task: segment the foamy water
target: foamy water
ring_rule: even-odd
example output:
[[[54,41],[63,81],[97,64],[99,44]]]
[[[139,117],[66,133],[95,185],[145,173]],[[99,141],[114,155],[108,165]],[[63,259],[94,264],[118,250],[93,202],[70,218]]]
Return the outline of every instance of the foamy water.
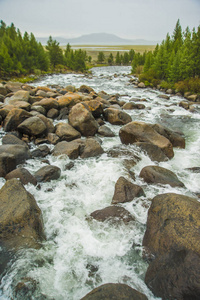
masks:
[[[200,174],[193,173],[185,168],[200,166],[200,158],[199,113],[190,113],[177,105],[183,99],[174,95],[168,100],[164,100],[158,97],[160,92],[150,89],[137,89],[129,81],[130,67],[108,67],[93,69],[93,75],[90,79],[82,75],[71,74],[48,76],[33,85],[46,85],[57,84],[65,87],[70,84],[78,87],[83,84],[91,86],[96,92],[103,91],[112,94],[120,93],[120,100],[128,101],[132,98],[146,99],[146,110],[139,110],[127,111],[133,119],[150,123],[160,123],[169,128],[184,132],[186,139],[186,149],[175,149],[175,157],[170,161],[158,163],[153,162],[143,153],[133,146],[126,146],[132,151],[138,155],[141,159],[131,170],[135,172],[136,178],[133,182],[142,186],[147,197],[136,198],[132,202],[120,205],[125,208],[135,217],[135,221],[128,225],[114,226],[106,222],[102,223],[88,218],[93,211],[110,205],[113,197],[115,184],[119,177],[123,176],[131,180],[121,158],[111,158],[105,153],[98,158],[78,159],[74,161],[74,167],[70,170],[65,170],[65,166],[70,160],[67,156],[57,157],[46,156],[51,164],[61,168],[61,176],[59,180],[41,184],[41,190],[30,184],[25,188],[33,194],[43,214],[44,226],[47,239],[40,250],[22,250],[17,257],[11,261],[1,282],[1,291],[0,298],[4,300],[12,299],[22,299],[14,294],[15,286],[24,278],[32,278],[36,283],[36,288],[31,291],[29,296],[25,296],[23,299],[36,299],[77,300],[99,285],[107,283],[125,283],[143,293],[147,295],[148,299],[156,299],[144,283],[144,277],[148,264],[142,260],[142,240],[144,235],[148,211],[153,197],[161,193],[171,192],[194,196],[199,190]],[[162,166],[176,173],[179,179],[185,184],[185,188],[174,188],[162,185],[148,185],[139,178],[139,173],[144,166],[156,164]],[[121,143],[118,134],[120,127],[107,124],[116,134],[115,138],[102,138],[102,146],[105,151]],[[26,161],[24,165],[32,174],[44,165],[40,159]],[[0,187],[4,184],[5,180],[1,178]],[[114,74],[118,74],[117,78]]]

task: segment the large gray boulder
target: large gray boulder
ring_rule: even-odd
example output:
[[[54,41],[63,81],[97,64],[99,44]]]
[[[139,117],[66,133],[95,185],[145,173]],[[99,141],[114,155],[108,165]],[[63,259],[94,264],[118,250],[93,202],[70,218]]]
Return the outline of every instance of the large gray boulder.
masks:
[[[79,103],[72,107],[72,108],[69,114],[69,124],[77,130],[84,136],[94,136],[98,129],[98,124],[97,122],[89,111],[87,110],[83,104]]]
[[[81,136],[80,132],[73,128],[70,124],[64,123],[58,123],[55,127],[55,134],[59,137],[61,141],[71,141],[75,139],[80,138]]]
[[[123,177],[121,176],[117,181],[115,185],[115,189],[114,194],[112,200],[112,204],[123,203],[132,201],[135,197],[145,196],[143,189],[139,186],[135,184],[134,184]]]
[[[31,117],[31,114],[28,112],[22,109],[16,108],[14,108],[10,110],[10,111],[7,115],[4,121],[4,130],[7,131],[13,131],[17,129],[18,125],[22,123],[25,120],[30,117]]]
[[[128,286],[128,285],[117,283],[110,283],[99,286],[86,295],[85,297],[81,298],[81,300],[147,300],[147,297],[143,294]]]
[[[75,140],[70,142],[64,141],[57,143],[52,152],[53,155],[56,156],[62,155],[66,155],[71,159],[77,159],[80,154],[80,152],[81,144]]]
[[[143,178],[145,182],[154,184],[152,183],[168,184],[173,187],[184,187],[184,185],[177,177],[173,172],[167,169],[157,166],[145,166],[141,171],[139,176]]]
[[[123,125],[128,123],[132,121],[131,116],[125,112],[121,110],[113,108],[108,108],[104,110],[104,116],[105,120],[114,125]]]
[[[0,204],[1,208],[0,221],[0,240],[3,246],[4,246],[8,249],[13,249],[17,250],[21,248],[39,248],[41,243],[45,237],[42,220],[41,212],[34,198],[30,193],[26,191],[24,187],[20,181],[16,179],[12,179],[7,181],[0,191]]]
[[[81,154],[81,158],[85,158],[94,157],[98,156],[104,153],[104,151],[99,142],[94,138],[87,138],[85,142],[82,145]]]
[[[11,154],[13,155],[16,161],[16,165],[20,164],[26,162],[24,161],[31,158],[31,154],[27,146],[20,145],[16,145],[8,144],[6,145],[4,145],[0,146],[0,154],[4,153]]]
[[[165,137],[156,132],[150,125],[143,122],[132,122],[130,123],[125,125],[120,129],[119,134],[122,143],[125,144],[133,144],[139,142],[146,142],[151,143],[159,147],[164,153],[168,158],[172,158],[174,156],[173,147],[170,141]]]
[[[38,117],[31,117],[27,119],[18,126],[18,130],[24,134],[26,134],[30,136],[34,136],[37,137],[42,135],[46,133],[47,129],[47,128],[44,122]]]

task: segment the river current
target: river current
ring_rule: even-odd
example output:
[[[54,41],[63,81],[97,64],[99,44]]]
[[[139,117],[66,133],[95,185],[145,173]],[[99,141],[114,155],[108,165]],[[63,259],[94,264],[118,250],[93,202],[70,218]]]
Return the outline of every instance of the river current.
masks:
[[[172,95],[169,100],[159,98],[160,91],[148,88],[140,89],[130,83],[130,67],[103,67],[92,69],[92,75],[86,76],[79,74],[64,74],[47,76],[32,84],[35,86],[58,85],[62,86],[73,85],[78,88],[83,84],[90,86],[97,92],[104,91],[109,94],[119,94],[119,100],[129,101],[134,98],[145,99],[145,109],[125,111],[131,115],[133,121],[143,121],[149,123],[159,123],[169,128],[184,133],[186,140],[186,149],[174,149],[174,158],[166,162],[156,163],[151,161],[147,155],[133,145],[126,146],[136,155],[140,157],[140,161],[131,169],[135,174],[135,184],[142,186],[145,192],[145,197],[136,198],[130,203],[121,204],[135,217],[135,222],[130,225],[113,226],[93,220],[88,220],[88,216],[95,210],[104,208],[110,205],[113,197],[115,184],[121,175],[130,180],[128,172],[124,165],[121,157],[115,158],[109,157],[106,151],[121,143],[118,135],[120,127],[106,123],[115,133],[115,138],[101,137],[104,154],[97,158],[80,159],[74,160],[74,167],[69,170],[65,169],[66,164],[71,160],[67,157],[53,157],[49,154],[46,158],[53,164],[61,168],[61,176],[59,180],[41,184],[40,189],[30,184],[25,187],[29,192],[33,194],[42,212],[45,231],[47,238],[40,250],[21,250],[9,263],[0,285],[0,300],[17,299],[78,300],[96,287],[106,283],[125,283],[146,295],[150,300],[157,299],[144,283],[144,277],[148,264],[142,259],[142,242],[145,231],[148,209],[154,196],[164,193],[171,192],[195,197],[199,191],[200,173],[192,173],[186,168],[200,167],[200,110],[195,105],[192,113],[178,106],[183,97]],[[141,169],[148,165],[158,165],[173,171],[184,184],[184,188],[171,187],[167,185],[147,185],[139,176]],[[45,164],[41,159],[28,160],[24,165],[32,174]],[[30,292],[24,297],[15,294],[15,286],[25,278]],[[0,177],[0,188],[6,181]]]

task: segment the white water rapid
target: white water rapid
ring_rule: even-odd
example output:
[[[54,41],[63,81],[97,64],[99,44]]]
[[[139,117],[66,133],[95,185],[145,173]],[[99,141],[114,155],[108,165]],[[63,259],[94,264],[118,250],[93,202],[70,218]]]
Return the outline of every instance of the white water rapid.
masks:
[[[104,91],[110,94],[120,94],[119,100],[128,101],[132,98],[144,99],[145,110],[130,110],[126,112],[131,115],[133,121],[142,121],[150,123],[159,123],[171,129],[183,132],[186,139],[186,149],[174,149],[174,158],[166,162],[158,163],[152,162],[150,158],[133,146],[126,146],[142,159],[132,168],[136,178],[134,183],[142,186],[147,196],[134,199],[131,203],[122,204],[135,218],[135,222],[130,225],[113,226],[93,220],[88,220],[88,216],[95,210],[104,208],[110,205],[113,197],[115,184],[120,176],[128,178],[128,171],[124,166],[122,158],[112,158],[105,153],[98,158],[78,159],[74,161],[74,167],[70,170],[65,170],[65,165],[71,160],[67,157],[54,157],[50,155],[46,157],[52,165],[61,167],[61,179],[41,184],[41,190],[30,184],[25,188],[33,194],[42,212],[47,240],[39,250],[30,249],[21,251],[16,257],[12,258],[1,280],[0,291],[0,300],[17,299],[77,300],[81,298],[94,288],[105,283],[125,283],[146,295],[150,300],[157,299],[144,283],[144,277],[148,265],[142,258],[142,242],[145,230],[148,209],[154,196],[168,192],[173,192],[195,197],[199,191],[200,173],[193,173],[186,168],[200,167],[200,112],[196,106],[193,113],[178,106],[179,102],[184,99],[177,96],[171,96],[169,100],[162,99],[157,96],[162,92],[151,89],[139,89],[130,83],[130,67],[103,67],[92,69],[92,75],[88,77],[80,74],[62,74],[45,77],[37,83],[33,83],[34,86],[58,85],[62,86],[73,85],[78,88],[83,84],[90,86],[97,92]],[[148,185],[138,176],[144,166],[156,164],[173,171],[184,184],[184,188],[173,188],[168,185]],[[30,295],[23,298],[15,297],[15,286],[25,278],[30,279]],[[102,146],[105,151],[120,143],[118,132],[121,126],[115,126],[107,124],[117,135],[112,138],[102,138]],[[28,160],[24,165],[32,174],[44,165],[39,158]],[[6,181],[0,177],[0,188]]]

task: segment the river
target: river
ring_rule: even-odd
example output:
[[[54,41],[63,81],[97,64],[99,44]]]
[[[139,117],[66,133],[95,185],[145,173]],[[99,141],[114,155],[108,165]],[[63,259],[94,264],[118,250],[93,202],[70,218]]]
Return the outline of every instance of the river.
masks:
[[[81,298],[94,288],[105,283],[125,283],[146,295],[150,300],[157,299],[144,283],[144,277],[148,264],[142,259],[142,243],[146,224],[148,209],[154,196],[168,192],[172,192],[195,197],[199,191],[200,174],[190,172],[187,168],[200,167],[200,112],[198,107],[194,107],[194,112],[187,111],[178,105],[183,98],[175,95],[171,96],[169,100],[159,98],[160,91],[148,88],[144,89],[136,88],[130,81],[130,67],[103,67],[92,69],[92,75],[86,76],[79,74],[63,74],[47,76],[32,84],[36,86],[51,85],[58,85],[62,86],[73,85],[78,88],[83,84],[90,85],[96,92],[104,91],[110,94],[120,94],[119,99],[128,102],[131,98],[144,99],[145,110],[131,110],[127,111],[131,116],[133,121],[142,121],[150,123],[159,123],[171,129],[182,132],[186,139],[186,149],[174,149],[174,158],[166,162],[156,163],[134,146],[126,146],[141,159],[132,169],[136,177],[134,183],[142,186],[147,196],[134,199],[131,203],[122,204],[135,218],[135,222],[130,225],[110,226],[106,223],[98,222],[87,218],[92,212],[110,205],[113,197],[115,184],[120,176],[128,178],[128,173],[121,158],[112,158],[105,153],[98,158],[78,159],[74,161],[74,167],[70,170],[66,170],[65,165],[71,160],[65,157],[53,157],[49,154],[46,158],[53,164],[62,169],[61,179],[47,183],[42,183],[40,189],[30,184],[25,187],[29,192],[33,194],[42,212],[47,239],[40,250],[22,250],[16,257],[12,258],[1,281],[0,300],[17,299],[77,300]],[[141,169],[146,166],[155,164],[173,171],[184,184],[184,188],[174,188],[167,185],[147,185],[139,176]],[[119,132],[120,127],[107,124],[115,133],[115,137],[109,138],[102,138],[102,147],[106,151],[116,145],[120,145]],[[15,287],[23,278],[27,279],[29,291],[26,296],[15,295]],[[43,166],[42,159],[37,158],[26,162],[24,166],[32,173]],[[0,187],[6,182],[0,177]]]

